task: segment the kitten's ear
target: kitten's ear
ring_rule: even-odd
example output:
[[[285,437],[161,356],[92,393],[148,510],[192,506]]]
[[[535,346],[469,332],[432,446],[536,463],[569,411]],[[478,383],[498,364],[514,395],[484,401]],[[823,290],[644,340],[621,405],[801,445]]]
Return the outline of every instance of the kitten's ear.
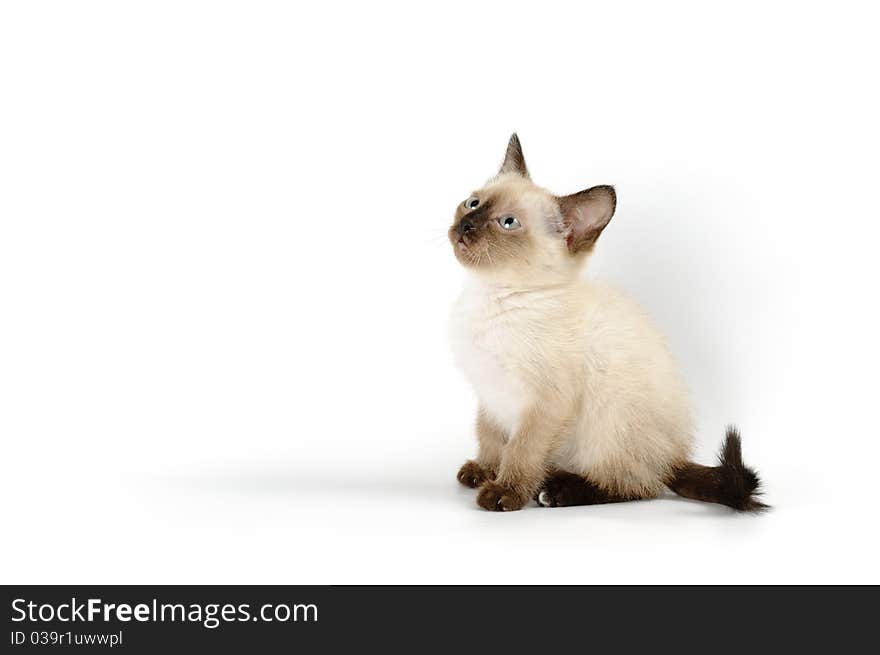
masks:
[[[559,207],[563,216],[563,221],[569,251],[573,254],[591,248],[613,216],[616,206],[616,194],[613,186],[601,185],[570,195],[558,198]]]
[[[519,139],[516,133],[512,133],[507,148],[504,160],[498,174],[509,173],[516,173],[528,179],[529,175]]]

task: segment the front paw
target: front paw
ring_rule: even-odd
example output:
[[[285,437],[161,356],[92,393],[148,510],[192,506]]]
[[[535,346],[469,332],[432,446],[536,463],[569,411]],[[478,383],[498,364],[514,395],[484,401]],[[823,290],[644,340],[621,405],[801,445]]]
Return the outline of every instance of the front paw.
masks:
[[[477,488],[485,482],[494,478],[493,472],[475,461],[469,460],[461,467],[456,477],[460,483],[471,488]]]
[[[488,481],[481,487],[477,497],[477,502],[479,506],[487,510],[494,511],[512,511],[521,509],[527,501],[528,496],[521,493],[509,486],[492,481]]]

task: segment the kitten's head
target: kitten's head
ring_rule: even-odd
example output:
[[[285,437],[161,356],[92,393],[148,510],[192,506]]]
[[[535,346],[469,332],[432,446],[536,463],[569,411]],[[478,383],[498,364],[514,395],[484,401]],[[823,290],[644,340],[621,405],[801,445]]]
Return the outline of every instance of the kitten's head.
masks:
[[[616,196],[612,186],[597,186],[568,196],[558,197],[531,182],[518,137],[512,134],[504,161],[497,175],[482,188],[472,193],[457,209],[448,234],[457,258],[463,265],[497,281],[514,284],[564,281],[577,275],[600,234],[610,221],[615,211]]]

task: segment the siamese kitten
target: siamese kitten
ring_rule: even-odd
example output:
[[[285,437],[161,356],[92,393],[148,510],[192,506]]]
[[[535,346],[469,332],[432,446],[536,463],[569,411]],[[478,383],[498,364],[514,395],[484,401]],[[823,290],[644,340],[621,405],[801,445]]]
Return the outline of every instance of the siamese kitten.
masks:
[[[517,134],[512,135],[500,173],[460,204],[448,234],[456,257],[470,274],[451,319],[451,337],[457,361],[479,394],[477,422],[478,458],[462,465],[457,479],[466,486],[479,488],[477,503],[487,510],[518,510],[532,499],[546,507],[607,503],[657,497],[667,487],[681,496],[754,512],[767,507],[756,499],[759,482],[756,473],[742,463],[738,431],[729,427],[717,467],[692,463],[693,430],[685,385],[661,335],[633,301],[613,290],[582,279],[581,272],[599,237],[615,213],[616,195],[612,186],[597,186],[560,198],[531,182]]]

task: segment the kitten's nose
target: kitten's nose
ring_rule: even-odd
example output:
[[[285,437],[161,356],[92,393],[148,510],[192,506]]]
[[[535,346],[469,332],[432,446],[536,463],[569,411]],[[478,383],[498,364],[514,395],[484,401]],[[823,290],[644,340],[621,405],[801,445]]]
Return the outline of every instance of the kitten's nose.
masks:
[[[467,233],[475,230],[475,227],[471,220],[467,219],[462,219],[458,226],[458,232],[460,236],[464,236]]]

